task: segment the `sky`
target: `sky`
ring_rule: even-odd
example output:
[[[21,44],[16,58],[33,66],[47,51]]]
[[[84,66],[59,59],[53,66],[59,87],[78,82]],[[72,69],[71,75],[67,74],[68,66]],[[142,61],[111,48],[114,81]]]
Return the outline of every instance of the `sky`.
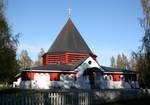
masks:
[[[42,48],[47,52],[53,42],[67,21],[68,19],[68,8],[71,8],[71,18],[80,33],[93,52],[98,56],[97,59],[101,65],[110,66],[110,60],[111,56],[117,56],[117,54],[123,53],[127,56],[130,57],[132,51],[136,51],[141,44],[141,40],[143,36],[143,30],[140,26],[138,18],[143,18],[143,12],[141,7],[140,0],[8,0],[8,4],[6,12],[6,16],[10,25],[12,26],[13,33],[14,35],[20,33],[19,44],[17,52],[18,57],[22,50],[27,50],[29,55],[33,61],[35,61],[40,50]]]

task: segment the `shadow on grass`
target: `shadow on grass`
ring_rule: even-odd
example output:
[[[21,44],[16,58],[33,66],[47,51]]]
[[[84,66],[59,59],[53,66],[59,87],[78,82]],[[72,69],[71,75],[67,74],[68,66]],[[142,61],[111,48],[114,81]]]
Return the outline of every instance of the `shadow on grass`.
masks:
[[[150,105],[150,97],[146,98],[134,99],[131,100],[123,101],[114,102],[112,103],[102,104],[103,105]]]

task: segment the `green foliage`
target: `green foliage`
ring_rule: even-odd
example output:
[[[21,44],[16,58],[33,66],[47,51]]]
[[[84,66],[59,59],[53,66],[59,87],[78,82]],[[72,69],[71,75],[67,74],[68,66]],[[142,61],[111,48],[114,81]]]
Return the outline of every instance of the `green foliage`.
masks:
[[[111,59],[111,67],[113,67],[123,69],[129,69],[129,62],[126,56],[122,53],[122,55],[120,54],[117,55],[117,59],[114,59],[116,58],[112,56]]]
[[[12,81],[12,80],[16,74],[17,72],[17,66],[18,68],[16,57],[16,52],[18,41],[18,35],[14,36],[12,35],[10,26],[9,25],[4,15],[4,10],[3,3],[1,0],[0,5],[0,83],[4,83]]]
[[[21,69],[24,69],[31,68],[33,62],[32,61],[28,54],[27,50],[22,50],[22,51],[20,55],[19,64]]]
[[[111,58],[111,67],[115,67],[114,68],[116,67],[115,57],[113,55]]]
[[[127,57],[122,53],[122,55],[119,54],[117,58],[117,67],[120,68],[124,69],[129,68],[129,65]]]
[[[138,71],[139,75],[138,74],[138,79],[141,84],[150,84],[150,77],[149,79],[150,75],[150,60],[148,57],[147,59],[147,54],[143,53],[139,52],[141,53],[133,53],[132,55],[136,61],[136,70]]]

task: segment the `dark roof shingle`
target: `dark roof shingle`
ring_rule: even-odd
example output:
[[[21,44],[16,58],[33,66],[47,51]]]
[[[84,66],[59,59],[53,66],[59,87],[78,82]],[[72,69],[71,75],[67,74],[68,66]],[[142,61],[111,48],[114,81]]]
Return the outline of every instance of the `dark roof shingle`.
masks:
[[[54,64],[50,65],[47,65],[35,67],[30,68],[33,70],[47,70],[51,71],[52,70],[65,71],[74,71],[72,70],[73,66],[72,65],[60,64]]]
[[[73,23],[70,18],[69,18],[67,22],[61,31],[58,36],[55,40],[52,45],[49,49],[47,53],[51,53],[64,52],[75,52],[88,53],[92,53],[92,52],[82,37]]]

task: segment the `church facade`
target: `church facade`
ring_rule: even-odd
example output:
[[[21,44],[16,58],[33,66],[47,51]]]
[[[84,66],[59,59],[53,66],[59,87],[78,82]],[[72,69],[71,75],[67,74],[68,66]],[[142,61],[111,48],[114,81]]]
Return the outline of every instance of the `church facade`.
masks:
[[[82,89],[102,89],[123,88],[138,88],[138,83],[136,79],[136,73],[132,71],[128,70],[124,70],[111,68],[110,67],[100,66],[100,65],[96,59],[97,56],[92,52],[82,37],[79,32],[70,18],[69,18],[67,22],[53,43],[47,52],[43,56],[43,66],[33,67],[30,69],[22,70],[21,75],[21,81],[20,86],[21,88],[30,89],[30,88],[35,89],[69,89],[73,88]]]

